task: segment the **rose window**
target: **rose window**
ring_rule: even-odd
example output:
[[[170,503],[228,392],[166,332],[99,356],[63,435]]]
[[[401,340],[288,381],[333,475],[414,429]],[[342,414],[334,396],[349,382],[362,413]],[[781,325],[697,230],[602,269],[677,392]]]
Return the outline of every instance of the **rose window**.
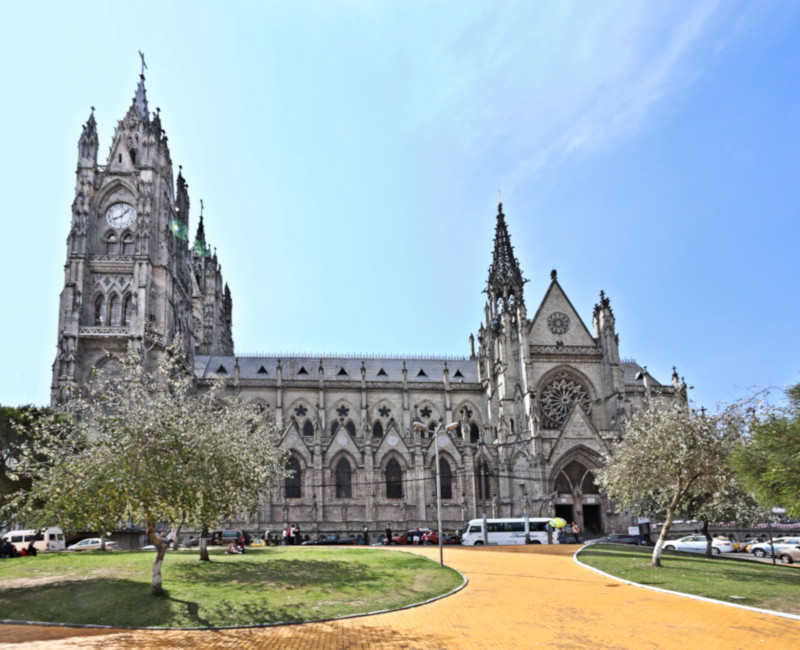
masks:
[[[575,404],[579,404],[588,416],[591,412],[591,404],[588,393],[583,386],[568,375],[561,375],[547,384],[541,392],[541,406],[544,428],[552,429],[561,427]]]
[[[569,318],[566,314],[557,311],[552,313],[548,316],[547,323],[548,327],[553,334],[563,334],[568,331],[570,322]]]

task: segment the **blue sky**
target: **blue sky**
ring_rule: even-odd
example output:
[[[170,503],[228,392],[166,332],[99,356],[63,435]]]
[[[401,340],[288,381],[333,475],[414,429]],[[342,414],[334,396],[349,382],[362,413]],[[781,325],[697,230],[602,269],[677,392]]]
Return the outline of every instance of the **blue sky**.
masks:
[[[499,189],[515,249],[526,278],[527,311],[533,315],[547,287],[551,268],[588,326],[601,289],[612,299],[623,357],[634,358],[664,383],[676,364],[698,406],[737,399],[760,387],[800,382],[798,208],[800,197],[800,5],[797,1],[595,2],[136,2],[0,2],[6,27],[0,46],[4,99],[0,104],[4,154],[0,159],[4,204],[1,270],[5,283],[0,338],[4,371],[0,377],[0,404],[47,403],[80,129],[95,105],[102,159],[133,96],[139,71],[138,49],[146,53],[148,100],[160,109],[174,164],[182,164],[192,199],[192,233],[204,199],[206,234],[217,251],[234,298],[234,339],[238,353],[283,352],[469,354],[468,337],[481,322]]]

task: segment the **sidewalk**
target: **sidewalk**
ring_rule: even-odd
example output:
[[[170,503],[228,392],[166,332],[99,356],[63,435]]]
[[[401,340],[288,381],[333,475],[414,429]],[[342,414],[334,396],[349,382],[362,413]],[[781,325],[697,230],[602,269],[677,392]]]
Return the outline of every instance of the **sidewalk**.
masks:
[[[268,628],[213,631],[120,631],[0,625],[0,646],[20,648],[167,648],[300,648],[304,649],[375,648],[550,648],[680,648],[699,643],[705,649],[719,648],[727,650],[758,647],[774,649],[799,647],[800,622],[652,591],[616,582],[576,565],[572,558],[575,546],[526,546],[481,549],[445,547],[445,563],[465,573],[471,583],[457,594],[428,605],[386,614],[331,622]],[[437,547],[398,548],[438,559]]]

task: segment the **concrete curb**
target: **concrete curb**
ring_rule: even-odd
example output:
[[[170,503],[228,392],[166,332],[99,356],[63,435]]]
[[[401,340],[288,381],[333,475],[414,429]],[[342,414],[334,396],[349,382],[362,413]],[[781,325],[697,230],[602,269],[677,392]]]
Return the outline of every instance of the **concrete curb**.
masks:
[[[602,571],[581,561],[578,557],[585,547],[577,550],[573,556],[573,560],[579,565],[603,576],[635,587],[652,590],[658,592],[680,596],[691,599],[747,610],[752,612],[776,616],[793,620],[800,621],[800,615],[785,613],[748,606],[691,594],[645,585],[627,580]]]

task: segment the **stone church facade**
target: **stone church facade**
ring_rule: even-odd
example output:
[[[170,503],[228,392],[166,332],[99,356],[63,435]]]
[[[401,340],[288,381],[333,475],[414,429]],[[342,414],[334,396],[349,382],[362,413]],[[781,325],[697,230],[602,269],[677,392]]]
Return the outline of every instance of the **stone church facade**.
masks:
[[[501,203],[496,218],[493,258],[485,289],[488,297],[481,326],[464,357],[285,356],[236,356],[232,336],[232,299],[216,255],[205,240],[202,211],[191,246],[189,188],[179,168],[176,178],[159,112],[149,112],[142,73],[131,107],[117,126],[106,164],[98,164],[98,138],[93,110],[79,138],[77,176],[59,316],[58,350],[53,369],[51,400],[56,404],[71,387],[89,382],[93,369],[111,372],[130,346],[140,350],[150,366],[178,334],[201,389],[222,376],[232,392],[261,407],[278,425],[291,476],[265,488],[265,498],[257,521],[231,523],[261,530],[298,523],[303,532],[355,532],[365,525],[372,529],[436,526],[435,446],[439,446],[443,528],[460,530],[468,519],[481,516],[559,515],[600,533],[629,523],[599,491],[593,475],[620,434],[619,418],[648,399],[671,399],[685,389],[674,372],[671,384],[661,385],[634,361],[620,358],[616,325],[609,298],[601,292],[588,328],[562,288],[554,271],[532,318],[527,310],[523,276],[514,253]]]

